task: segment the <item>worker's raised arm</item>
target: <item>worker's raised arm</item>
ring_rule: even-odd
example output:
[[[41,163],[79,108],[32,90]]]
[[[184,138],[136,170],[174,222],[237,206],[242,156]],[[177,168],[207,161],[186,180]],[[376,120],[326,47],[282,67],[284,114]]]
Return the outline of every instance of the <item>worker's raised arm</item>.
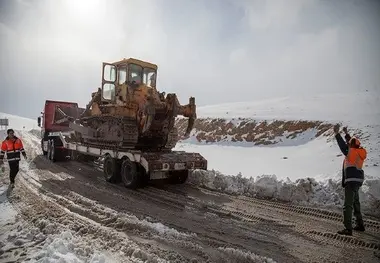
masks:
[[[346,157],[348,153],[348,145],[344,140],[340,134],[339,132],[340,126],[339,124],[336,124],[333,129],[334,129],[335,137],[337,141],[339,147],[342,152]],[[346,131],[346,128],[343,129]]]
[[[348,145],[339,133],[338,132],[335,136],[336,139],[339,147],[342,153],[346,156],[347,156],[348,152]]]

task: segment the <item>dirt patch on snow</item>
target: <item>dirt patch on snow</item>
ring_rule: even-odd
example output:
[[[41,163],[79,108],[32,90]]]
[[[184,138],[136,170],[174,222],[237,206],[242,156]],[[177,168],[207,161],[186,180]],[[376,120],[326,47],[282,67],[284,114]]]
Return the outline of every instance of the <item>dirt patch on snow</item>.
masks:
[[[289,139],[293,139],[307,131],[312,131],[313,133],[312,137],[316,138],[323,135],[327,136],[332,134],[327,132],[332,129],[333,124],[325,123],[318,121],[282,121],[278,120],[270,121],[259,121],[252,119],[245,119],[241,118],[235,119],[222,119],[200,118],[195,121],[194,128],[192,135],[199,142],[212,143],[224,141],[239,142],[247,142],[252,143],[255,145],[265,145],[276,144]],[[187,126],[187,119],[180,118],[176,120],[176,125],[179,131],[179,134],[184,134]]]

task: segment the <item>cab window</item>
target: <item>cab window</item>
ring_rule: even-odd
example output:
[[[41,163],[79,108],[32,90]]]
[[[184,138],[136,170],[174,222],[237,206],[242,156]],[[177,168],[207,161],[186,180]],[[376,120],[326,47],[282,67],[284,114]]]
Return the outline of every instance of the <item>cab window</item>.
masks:
[[[130,64],[129,67],[129,81],[131,82],[135,82],[139,84],[143,83],[142,82],[143,68],[140,66],[134,64]]]
[[[119,85],[120,85],[124,84],[127,80],[127,67],[125,66],[118,68],[118,81]]]
[[[148,86],[153,87],[155,87],[156,79],[156,71],[154,69],[148,68],[144,68],[143,83]]]

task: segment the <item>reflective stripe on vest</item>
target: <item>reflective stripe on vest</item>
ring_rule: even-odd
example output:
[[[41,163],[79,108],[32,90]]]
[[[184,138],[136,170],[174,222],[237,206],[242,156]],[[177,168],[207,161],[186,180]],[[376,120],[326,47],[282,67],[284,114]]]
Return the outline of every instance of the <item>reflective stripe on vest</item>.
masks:
[[[346,182],[360,182],[360,183],[364,182],[364,179],[360,178],[347,178],[343,181]]]
[[[8,162],[16,161],[20,161],[22,159],[18,157],[15,158],[7,159]]]

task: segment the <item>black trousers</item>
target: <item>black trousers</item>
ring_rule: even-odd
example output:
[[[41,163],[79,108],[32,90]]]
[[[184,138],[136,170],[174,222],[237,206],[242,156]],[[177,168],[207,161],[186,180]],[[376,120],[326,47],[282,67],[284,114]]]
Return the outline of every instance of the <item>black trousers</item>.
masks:
[[[14,183],[15,178],[19,171],[19,161],[11,161],[9,162],[10,174],[10,182],[13,183]]]

